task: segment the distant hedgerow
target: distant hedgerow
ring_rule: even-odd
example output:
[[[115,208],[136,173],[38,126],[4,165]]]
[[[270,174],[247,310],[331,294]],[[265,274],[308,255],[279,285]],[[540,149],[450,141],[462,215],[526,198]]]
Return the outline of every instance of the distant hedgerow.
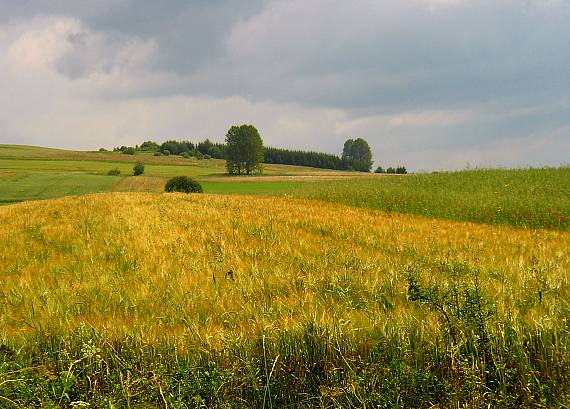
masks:
[[[196,193],[202,193],[203,191],[201,184],[195,180],[190,178],[186,176],[178,176],[173,178],[172,178],[166,183],[165,190],[167,192],[173,192]]]

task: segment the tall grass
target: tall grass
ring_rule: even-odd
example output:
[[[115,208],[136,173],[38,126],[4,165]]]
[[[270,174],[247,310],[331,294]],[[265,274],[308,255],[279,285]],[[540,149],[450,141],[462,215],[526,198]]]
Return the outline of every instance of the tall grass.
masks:
[[[303,197],[393,212],[417,214],[431,217],[503,225],[526,228],[543,228],[570,231],[570,166],[560,168],[504,170],[476,170],[457,172],[446,172],[399,176],[385,176],[345,181],[325,181],[299,188],[296,194]]]
[[[569,402],[569,288],[568,277],[570,232],[524,230],[435,220],[301,200],[237,196],[111,193],[0,207],[0,400],[4,406],[80,407],[85,401],[95,407],[275,407],[282,406],[363,407],[484,407],[559,406]]]

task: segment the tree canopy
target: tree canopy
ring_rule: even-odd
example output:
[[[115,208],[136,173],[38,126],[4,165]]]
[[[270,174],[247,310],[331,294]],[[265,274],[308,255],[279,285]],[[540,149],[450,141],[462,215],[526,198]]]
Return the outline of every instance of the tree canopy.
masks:
[[[343,150],[342,159],[346,164],[348,168],[359,171],[366,172],[370,172],[373,163],[371,149],[367,142],[361,138],[349,139],[345,142]]]
[[[229,174],[241,174],[244,172],[250,174],[255,171],[261,172],[261,164],[264,159],[264,151],[263,142],[257,129],[252,125],[243,125],[239,126],[233,126],[228,130],[225,141],[226,141],[226,166]]]

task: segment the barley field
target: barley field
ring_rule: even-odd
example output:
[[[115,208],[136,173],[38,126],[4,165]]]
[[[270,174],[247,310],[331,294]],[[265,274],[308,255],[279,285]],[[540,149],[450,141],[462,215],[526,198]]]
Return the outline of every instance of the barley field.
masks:
[[[278,197],[126,193],[105,193],[0,206],[0,407],[320,407],[564,407],[570,403],[570,253],[569,231],[519,229],[382,212],[317,201]]]

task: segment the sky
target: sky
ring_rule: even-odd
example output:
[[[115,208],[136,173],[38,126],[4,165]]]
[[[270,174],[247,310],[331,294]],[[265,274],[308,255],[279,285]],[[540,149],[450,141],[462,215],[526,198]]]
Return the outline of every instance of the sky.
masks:
[[[361,137],[370,142],[376,167],[405,165],[411,170],[451,170],[476,167],[560,166],[570,162],[570,0],[48,0],[0,0],[0,142],[80,149],[139,144],[146,140],[187,139],[197,141],[207,138],[222,142],[230,125],[255,124],[267,146],[314,150],[340,154],[345,139]]]

